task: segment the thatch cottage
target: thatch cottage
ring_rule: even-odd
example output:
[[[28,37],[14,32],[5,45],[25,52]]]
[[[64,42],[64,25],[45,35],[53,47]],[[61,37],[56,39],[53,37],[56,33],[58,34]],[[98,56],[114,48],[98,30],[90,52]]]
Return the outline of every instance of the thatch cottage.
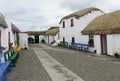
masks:
[[[60,39],[59,34],[59,27],[52,27],[48,29],[44,35],[45,35],[45,40],[47,44],[51,44],[51,43],[56,41]]]
[[[59,24],[60,24],[60,41],[63,41],[68,42],[69,45],[71,42],[77,43],[81,43],[88,44],[89,39],[92,39],[92,36],[81,35],[81,34],[80,32],[96,17],[100,15],[104,14],[100,9],[92,7],[88,8],[74,12],[73,13],[66,16],[62,18]]]
[[[23,43],[23,41],[20,42],[20,39],[24,38],[23,37],[23,35],[19,35],[21,32],[16,26],[7,19],[1,14],[0,15],[0,46],[7,48],[3,51],[5,51],[8,50],[11,43],[13,43],[13,47],[15,44],[19,44],[22,48],[21,43]],[[26,38],[24,37],[26,41],[28,38]],[[26,44],[28,43],[27,41]]]
[[[87,26],[82,32],[82,34],[87,35],[95,35],[93,36],[94,44],[94,48],[98,54],[103,54],[114,55],[114,53],[118,51],[120,48],[120,10],[118,11],[113,12],[103,15],[102,15],[96,18],[91,22],[87,25]]]
[[[28,40],[30,44],[31,43],[38,43],[42,42],[40,41],[44,39],[44,35],[45,31],[29,31],[25,33],[28,33],[30,39],[31,38],[33,38]]]

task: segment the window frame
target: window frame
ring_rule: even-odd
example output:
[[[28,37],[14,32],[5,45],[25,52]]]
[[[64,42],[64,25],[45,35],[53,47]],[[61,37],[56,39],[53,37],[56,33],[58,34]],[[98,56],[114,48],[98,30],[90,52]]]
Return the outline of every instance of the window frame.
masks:
[[[65,28],[65,21],[63,21],[62,24],[62,28]]]
[[[70,22],[70,26],[73,27],[74,25],[74,19],[71,19]]]
[[[89,39],[88,43],[90,47],[94,47],[94,35],[89,35]]]

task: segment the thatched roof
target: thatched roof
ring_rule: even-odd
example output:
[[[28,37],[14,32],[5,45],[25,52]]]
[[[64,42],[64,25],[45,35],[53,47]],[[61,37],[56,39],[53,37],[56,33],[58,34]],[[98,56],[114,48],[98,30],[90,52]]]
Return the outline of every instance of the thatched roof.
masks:
[[[61,23],[63,19],[69,19],[67,18],[73,17],[78,18],[83,16],[87,14],[92,12],[93,11],[97,11],[98,10],[102,12],[104,12],[99,9],[94,7],[89,7],[91,8],[88,8],[81,10],[75,12],[66,16],[61,19],[60,23]]]
[[[13,31],[16,32],[20,33],[21,32],[12,22],[12,25],[11,26]]]
[[[44,35],[45,31],[27,31],[29,32],[24,32],[27,33],[29,35]]]
[[[0,26],[4,26],[2,27],[7,28],[7,23],[6,25],[5,17],[3,16],[4,15],[0,13]]]
[[[97,35],[102,34],[116,34],[120,33],[120,10],[118,11],[113,12],[106,14],[102,15],[96,18],[90,23],[89,23],[85,29],[80,33],[85,34],[99,34]]]
[[[50,35],[56,35],[59,31],[59,27],[52,27],[48,29],[44,35],[47,35],[45,36]]]

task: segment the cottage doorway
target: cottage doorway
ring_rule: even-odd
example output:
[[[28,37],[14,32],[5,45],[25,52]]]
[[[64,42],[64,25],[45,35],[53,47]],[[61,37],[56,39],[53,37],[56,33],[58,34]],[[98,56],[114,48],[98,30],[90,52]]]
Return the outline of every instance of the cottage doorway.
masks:
[[[72,43],[75,43],[75,37],[72,37]]]
[[[39,43],[39,35],[35,35],[35,43]]]
[[[63,37],[63,42],[65,42],[65,37]]]
[[[106,35],[102,35],[100,36],[101,40],[101,53],[103,54],[107,54],[107,36]]]

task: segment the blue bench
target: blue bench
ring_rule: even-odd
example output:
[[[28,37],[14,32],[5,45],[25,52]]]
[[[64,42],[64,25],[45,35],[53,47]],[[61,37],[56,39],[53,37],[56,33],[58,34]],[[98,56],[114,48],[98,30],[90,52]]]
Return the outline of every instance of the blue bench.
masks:
[[[11,72],[11,61],[5,61],[3,64],[1,61],[2,56],[3,57],[1,53],[0,58],[0,81],[7,81],[7,73],[10,72]]]
[[[69,48],[79,50],[87,52],[89,51],[89,44],[76,43],[71,43],[69,46]]]

